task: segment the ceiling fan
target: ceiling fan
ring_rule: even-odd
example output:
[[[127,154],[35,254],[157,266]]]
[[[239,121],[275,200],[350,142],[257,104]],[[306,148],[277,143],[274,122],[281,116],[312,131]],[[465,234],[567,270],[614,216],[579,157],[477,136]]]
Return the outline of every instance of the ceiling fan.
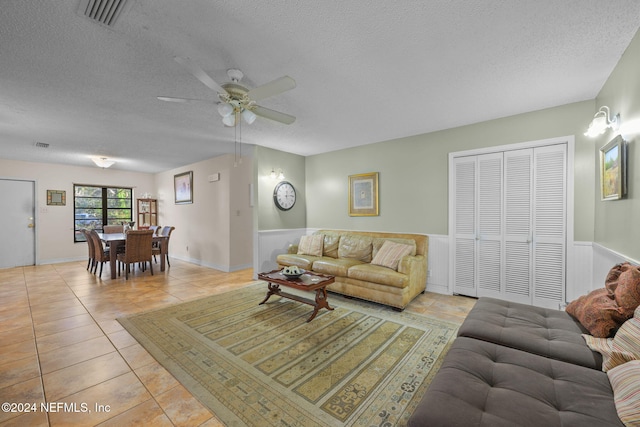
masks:
[[[217,92],[219,100],[218,111],[222,118],[223,123],[227,126],[235,126],[241,116],[250,125],[258,116],[289,125],[297,119],[291,115],[263,107],[257,104],[258,101],[283,93],[296,87],[296,81],[288,76],[284,76],[265,84],[252,89],[248,89],[240,83],[244,75],[239,69],[229,69],[227,73],[231,81],[220,85],[216,82],[200,67],[188,59],[180,57],[173,58],[206,86]],[[179,98],[164,96],[158,96],[158,100],[173,102],[209,101],[195,99]]]

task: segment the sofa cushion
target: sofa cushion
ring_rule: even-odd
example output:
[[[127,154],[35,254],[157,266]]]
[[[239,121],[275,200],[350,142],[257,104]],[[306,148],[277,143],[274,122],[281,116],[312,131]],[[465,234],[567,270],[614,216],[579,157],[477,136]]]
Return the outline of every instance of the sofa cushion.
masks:
[[[482,297],[476,303],[459,329],[458,335],[474,338],[499,344],[547,357],[601,370],[602,358],[600,354],[591,350],[586,344],[581,335],[588,331],[577,321],[565,312],[486,297]]]
[[[398,288],[403,288],[407,286],[409,282],[408,276],[386,267],[370,264],[359,264],[348,268],[347,277],[360,280],[391,286]]]
[[[638,393],[638,384],[640,384],[640,361],[631,361],[615,368],[607,372],[614,394],[614,400],[619,418],[628,426],[636,426],[640,425],[640,393]]]
[[[346,258],[355,259],[367,263],[371,262],[372,256],[372,238],[368,236],[346,234],[341,236],[338,249],[339,258]]]
[[[600,371],[547,358],[495,344],[470,338],[460,337],[455,340],[442,365],[408,422],[407,426],[484,426],[488,427],[513,426],[577,427],[590,426],[623,426],[617,414],[612,391],[607,375]]]
[[[605,372],[617,366],[633,360],[640,360],[640,306],[635,311],[634,317],[628,320],[622,325],[613,338],[598,338],[587,335],[583,335],[587,344],[592,350],[597,351],[603,355],[603,365],[602,370]]]
[[[341,277],[347,277],[348,271],[352,266],[362,264],[362,261],[348,258],[338,258],[336,259],[324,257],[313,262],[312,268],[314,272]]]
[[[603,288],[592,291],[586,295],[580,297],[567,305],[566,311],[573,316],[588,330],[590,334],[596,337],[605,338],[613,335],[620,325],[629,317],[624,315],[624,311],[616,302],[609,293],[607,289]]]
[[[277,264],[288,266],[297,266],[303,269],[307,270],[311,270],[313,263],[322,257],[318,257],[309,255],[287,254],[281,254],[276,256]]]
[[[323,234],[324,238],[323,251],[323,256],[334,258],[338,258],[338,249],[340,238],[340,234],[332,233],[328,232],[328,233]]]
[[[324,236],[320,234],[316,235],[309,235],[301,236],[300,241],[298,247],[297,255],[310,255],[319,257],[323,255],[323,250]]]
[[[386,267],[397,271],[399,262],[404,256],[410,255],[412,251],[415,252],[415,244],[413,247],[408,245],[394,242],[387,240],[384,243],[373,257],[371,264]]]

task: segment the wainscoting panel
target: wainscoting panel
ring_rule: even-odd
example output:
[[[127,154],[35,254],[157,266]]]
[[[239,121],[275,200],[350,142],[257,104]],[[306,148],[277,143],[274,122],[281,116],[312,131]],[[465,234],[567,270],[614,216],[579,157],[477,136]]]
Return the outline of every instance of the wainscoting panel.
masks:
[[[278,254],[286,253],[290,244],[297,244],[301,236],[308,234],[307,228],[301,229],[292,229],[274,230],[258,231],[254,243],[254,278],[257,279],[257,274],[261,272],[266,272],[277,268],[276,258]]]
[[[572,280],[567,280],[566,301],[570,302],[582,295],[589,293],[592,289],[592,275],[593,253],[593,247],[592,242],[573,242],[574,267]]]
[[[427,291],[443,294],[451,294],[449,287],[449,237],[446,235],[439,235],[429,234],[428,262],[427,283]]]
[[[604,287],[604,282],[609,271],[612,267],[619,263],[628,262],[635,265],[640,265],[639,261],[627,257],[596,243],[593,243],[593,252],[592,289],[596,289]]]

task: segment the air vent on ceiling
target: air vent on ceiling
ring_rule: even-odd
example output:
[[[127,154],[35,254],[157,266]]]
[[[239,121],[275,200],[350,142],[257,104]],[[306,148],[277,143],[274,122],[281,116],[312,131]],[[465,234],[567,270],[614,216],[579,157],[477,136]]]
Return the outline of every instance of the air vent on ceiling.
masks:
[[[98,23],[109,27],[113,27],[119,17],[127,6],[127,3],[131,0],[80,0],[78,9],[78,13]]]
[[[37,142],[35,142],[35,147],[42,148],[47,148],[51,145],[49,143]]]

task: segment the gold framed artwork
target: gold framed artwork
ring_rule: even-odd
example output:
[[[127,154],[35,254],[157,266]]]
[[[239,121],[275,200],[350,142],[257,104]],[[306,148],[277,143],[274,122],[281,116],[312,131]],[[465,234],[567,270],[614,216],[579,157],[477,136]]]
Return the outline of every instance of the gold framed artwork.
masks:
[[[349,216],[375,216],[379,215],[378,184],[378,172],[353,175],[348,176],[349,184]]]
[[[193,173],[194,172],[190,171],[179,174],[174,175],[175,204],[188,204],[193,203]]]
[[[623,198],[627,192],[627,145],[621,136],[617,136],[606,145],[600,149],[600,178],[601,198],[603,201],[612,200],[617,200]]]
[[[47,190],[47,205],[60,206],[66,206],[66,190]]]

